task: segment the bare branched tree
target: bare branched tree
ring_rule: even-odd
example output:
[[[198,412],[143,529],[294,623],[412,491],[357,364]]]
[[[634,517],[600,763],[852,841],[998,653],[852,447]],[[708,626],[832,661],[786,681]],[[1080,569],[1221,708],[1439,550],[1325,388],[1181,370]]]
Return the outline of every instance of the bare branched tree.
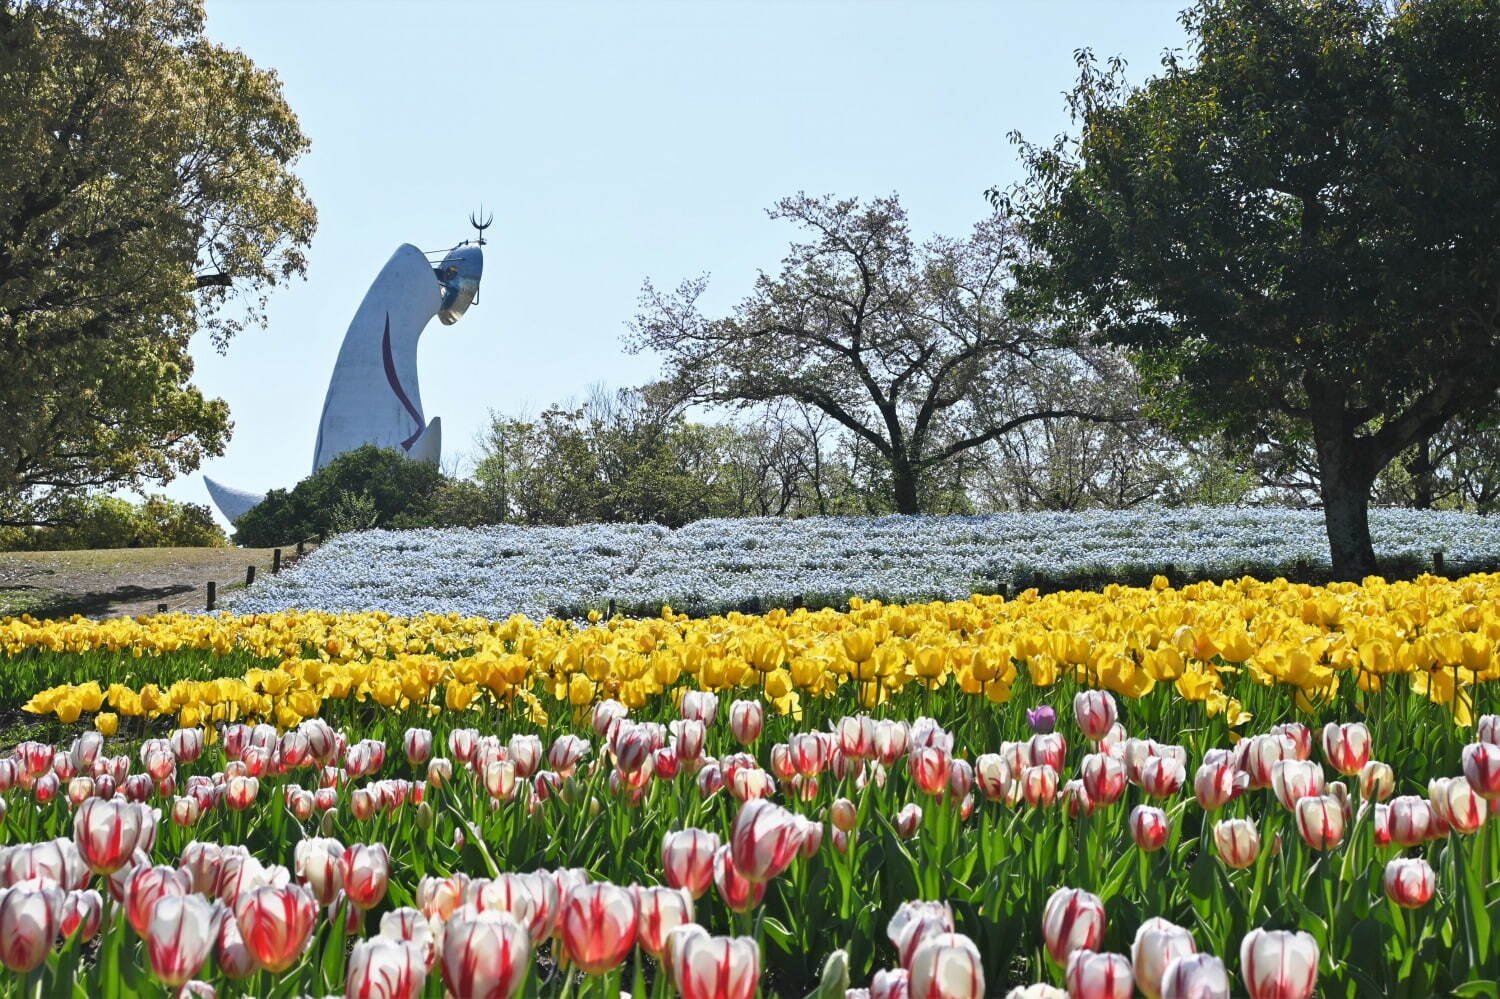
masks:
[[[1028,372],[1060,350],[1046,329],[1011,318],[1002,303],[1015,261],[1027,251],[1003,215],[982,220],[965,240],[938,237],[918,246],[911,237],[905,213],[895,195],[868,202],[800,195],[781,200],[769,216],[794,222],[811,237],[791,246],[778,275],[760,274],[751,293],[727,317],[709,318],[698,308],[707,278],[687,280],[673,293],[663,293],[648,282],[627,343],[632,350],[653,350],[664,358],[669,379],[689,388],[695,401],[745,407],[786,399],[814,409],[844,429],[884,466],[890,505],[903,514],[922,512],[947,488],[940,473],[950,462],[1030,424],[1053,419],[1114,420],[1122,413],[1052,406],[1028,393]]]

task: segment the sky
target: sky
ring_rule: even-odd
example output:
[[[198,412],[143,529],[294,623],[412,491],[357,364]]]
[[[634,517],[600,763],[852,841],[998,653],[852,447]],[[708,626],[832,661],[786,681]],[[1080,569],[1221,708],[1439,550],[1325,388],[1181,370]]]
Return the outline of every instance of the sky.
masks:
[[[1137,82],[1157,69],[1163,49],[1185,44],[1176,15],[1186,0],[575,0],[463,2],[438,0],[208,0],[208,36],[276,72],[312,146],[295,167],[319,213],[305,278],[271,291],[265,329],[243,332],[221,356],[204,337],[193,346],[198,386],[229,404],[235,429],[225,454],[164,488],[174,499],[208,502],[202,474],[253,492],[292,485],[309,473],[319,414],[340,342],[369,283],[400,243],[438,250],[470,237],[469,212],[492,211],[479,303],[454,327],[431,322],[422,338],[418,363],[424,414],[442,417],[444,466],[467,471],[490,412],[518,413],[585,396],[592,385],[636,386],[658,374],[656,358],[626,353],[621,342],[646,278],[663,288],[707,272],[706,310],[722,314],[748,293],[759,270],[774,271],[798,231],[765,215],[776,199],[798,192],[867,197],[899,193],[917,236],[964,233],[990,210],[982,192],[1022,177],[1010,130],[1041,141],[1069,127],[1063,96],[1076,76],[1072,53],[1081,46],[1126,59]]]

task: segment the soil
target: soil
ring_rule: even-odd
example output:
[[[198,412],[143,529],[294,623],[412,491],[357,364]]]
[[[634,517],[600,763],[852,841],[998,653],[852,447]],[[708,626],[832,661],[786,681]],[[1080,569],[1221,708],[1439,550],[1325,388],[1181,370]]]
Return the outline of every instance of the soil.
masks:
[[[38,617],[65,617],[78,614],[96,618],[157,613],[158,605],[165,604],[170,611],[205,611],[207,581],[215,581],[219,595],[244,586],[247,567],[254,565],[258,576],[271,573],[273,549],[216,548],[152,548],[0,553],[0,617],[28,613]],[[295,561],[295,548],[283,550],[283,568]]]

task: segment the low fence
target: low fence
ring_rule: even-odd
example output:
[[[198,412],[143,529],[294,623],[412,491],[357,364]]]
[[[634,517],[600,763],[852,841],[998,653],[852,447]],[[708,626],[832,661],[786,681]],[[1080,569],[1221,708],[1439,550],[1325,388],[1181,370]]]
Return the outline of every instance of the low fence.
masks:
[[[272,550],[271,571],[272,575],[279,574],[283,567],[293,565],[296,560],[322,544],[324,540],[324,534],[296,541],[294,554],[284,558],[283,549],[279,547]],[[209,580],[205,586],[205,612],[214,612],[217,608],[219,589],[219,581]],[[250,564],[246,568],[243,586],[247,588],[255,582],[257,571],[256,564]],[[169,613],[169,605],[165,603],[158,603],[157,608],[158,613]]]

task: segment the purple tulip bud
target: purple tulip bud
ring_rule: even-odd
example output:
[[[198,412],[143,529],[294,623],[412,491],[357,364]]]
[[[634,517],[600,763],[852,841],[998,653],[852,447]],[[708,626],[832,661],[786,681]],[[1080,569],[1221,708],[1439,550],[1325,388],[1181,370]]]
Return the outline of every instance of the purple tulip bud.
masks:
[[[1051,733],[1055,729],[1057,718],[1056,711],[1050,706],[1044,705],[1027,711],[1027,721],[1030,727],[1035,733],[1042,734]]]

